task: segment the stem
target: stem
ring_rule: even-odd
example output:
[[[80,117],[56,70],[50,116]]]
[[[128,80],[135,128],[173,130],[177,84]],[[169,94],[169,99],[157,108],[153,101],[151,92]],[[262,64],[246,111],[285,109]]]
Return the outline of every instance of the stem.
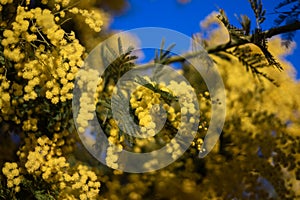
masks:
[[[184,62],[186,59],[191,58],[197,56],[202,52],[204,51],[194,51],[196,52],[191,52],[185,53],[181,55],[179,55],[173,56],[167,59],[166,62],[162,63],[165,65],[172,63],[180,62]],[[146,69],[150,68],[155,67],[156,64],[161,64],[159,63],[150,62],[150,63],[143,64],[138,66],[138,69]]]

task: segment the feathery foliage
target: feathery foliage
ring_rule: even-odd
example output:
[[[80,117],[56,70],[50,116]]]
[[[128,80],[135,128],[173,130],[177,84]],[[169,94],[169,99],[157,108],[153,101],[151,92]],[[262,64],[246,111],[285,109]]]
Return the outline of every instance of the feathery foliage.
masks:
[[[298,21],[299,23],[300,19],[300,2],[297,0],[284,0],[278,4],[275,8],[275,13],[279,15],[278,16],[275,20],[275,26],[278,26],[284,23],[287,24],[292,24]],[[295,35],[295,31],[291,31],[293,32],[284,33],[283,36],[284,42],[283,40],[283,45],[287,47],[291,44]]]

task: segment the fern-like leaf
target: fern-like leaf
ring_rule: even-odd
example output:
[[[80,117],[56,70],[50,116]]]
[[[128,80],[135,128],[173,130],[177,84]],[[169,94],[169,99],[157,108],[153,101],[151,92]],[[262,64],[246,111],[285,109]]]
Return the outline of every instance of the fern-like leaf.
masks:
[[[219,11],[219,15],[217,15],[217,17],[223,24],[227,29],[229,33],[231,40],[235,39],[239,39],[242,40],[245,35],[247,31],[241,28],[239,28],[233,25],[229,22],[228,18],[225,13],[224,10],[220,9]]]
[[[261,24],[265,21],[266,17],[265,19],[266,10],[264,8],[263,10],[263,5],[261,0],[249,0],[251,7],[255,15],[256,19],[256,25],[259,30],[260,28],[260,24]]]
[[[279,9],[286,6],[291,4],[294,3],[298,2],[298,0],[284,0],[278,4],[275,8],[275,9]]]
[[[272,83],[277,86],[279,86],[277,82],[266,74],[267,73],[262,72],[260,69],[267,67],[271,66],[270,65],[264,54],[258,53],[253,53],[250,47],[249,46],[245,46],[243,47],[236,47],[234,50],[230,51],[225,51],[228,53],[234,56],[245,66],[247,71],[250,71],[253,75],[253,76],[257,78],[261,81],[261,77],[265,78],[266,79]]]
[[[120,37],[119,39],[118,37],[118,53],[112,48],[108,45],[103,45],[101,51],[102,55],[101,56],[103,60],[105,66],[109,66],[107,67],[107,71],[105,74],[105,78],[106,82],[109,79],[114,79],[116,83],[116,81],[124,74],[133,68],[135,65],[133,61],[138,57],[134,55],[131,55],[132,51],[132,49],[128,49],[124,54],[123,49],[123,48]]]
[[[298,0],[284,0],[278,4],[275,8],[275,13],[279,14],[278,15],[278,16],[274,21],[275,25],[278,26],[284,23],[285,21],[285,24],[292,24],[295,22],[300,21],[299,16],[300,18],[300,1]],[[286,47],[290,47],[289,46],[293,40],[295,35],[295,32],[291,32],[283,34],[283,40],[282,44]],[[282,11],[280,10],[285,8],[286,9],[288,10]]]
[[[241,25],[245,35],[249,35],[250,33],[251,26],[251,22],[250,18],[246,15],[240,15],[240,17],[236,16],[236,17],[239,21],[239,22]]]

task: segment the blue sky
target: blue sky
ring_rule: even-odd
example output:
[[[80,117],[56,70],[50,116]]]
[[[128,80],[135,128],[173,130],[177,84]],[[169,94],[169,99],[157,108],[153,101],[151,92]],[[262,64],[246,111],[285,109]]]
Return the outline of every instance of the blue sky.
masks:
[[[168,28],[178,31],[190,36],[200,30],[199,22],[203,20],[208,14],[221,8],[225,10],[229,18],[233,24],[238,25],[238,22],[233,14],[246,14],[255,22],[253,13],[247,0],[211,0],[207,1],[197,0],[192,0],[189,2],[184,4],[177,2],[180,0],[129,0],[130,5],[120,16],[115,16],[111,25],[111,28],[117,30],[126,30],[141,27],[145,27],[150,26]],[[277,15],[272,14],[274,6],[278,5],[271,0],[262,0],[264,7],[267,11],[267,20],[263,23],[262,28],[266,29],[274,25],[273,22]],[[297,31],[295,40],[298,45],[294,51],[293,55],[288,56],[287,60],[291,62],[297,69],[297,78],[300,79],[300,61],[299,57],[300,53],[300,31]],[[251,26],[255,26],[253,22]]]

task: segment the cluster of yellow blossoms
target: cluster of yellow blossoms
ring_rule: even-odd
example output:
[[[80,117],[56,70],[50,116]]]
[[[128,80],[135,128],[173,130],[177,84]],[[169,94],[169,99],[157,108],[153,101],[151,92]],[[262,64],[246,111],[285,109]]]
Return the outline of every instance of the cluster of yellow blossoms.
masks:
[[[110,145],[107,147],[106,152],[106,157],[105,159],[106,165],[114,169],[118,169],[116,168],[120,167],[117,162],[119,158],[118,154],[123,151],[123,146],[121,144],[115,145],[116,144],[111,144],[111,141],[110,143],[109,141]]]
[[[80,45],[73,32],[68,34],[55,23],[54,16],[50,10],[38,8],[27,10],[23,7],[19,6],[17,10],[17,14],[16,21],[12,23],[12,30],[6,29],[3,34],[5,38],[2,42],[4,49],[4,56],[18,63],[14,66],[18,72],[18,75],[28,81],[27,85],[24,88],[24,101],[35,100],[38,96],[43,94],[55,104],[60,101],[63,102],[72,98],[72,93],[74,76],[78,69],[83,63],[84,48]],[[30,56],[18,46],[22,42],[28,42],[34,49],[34,59],[32,60],[21,62],[24,58]],[[35,42],[40,40],[41,45],[37,46],[36,47]],[[36,88],[42,88],[39,95]],[[29,29],[33,34],[28,34]]]
[[[20,186],[19,186],[21,182],[23,177],[20,174],[20,169],[18,167],[17,163],[13,163],[15,162],[11,163],[5,163],[4,167],[2,169],[3,174],[7,177],[7,187],[10,188],[14,188],[15,192],[19,192],[20,190]]]
[[[135,114],[138,118],[139,120],[139,124],[141,127],[141,132],[143,133],[147,133],[147,135],[152,136],[156,135],[155,131],[156,125],[154,120],[155,120],[152,116],[151,109],[154,108],[157,110],[161,108],[158,107],[154,105],[156,105],[161,101],[160,98],[160,94],[153,91],[145,87],[141,86],[139,86],[136,91],[135,91],[131,97],[130,101],[131,107],[135,110]]]
[[[15,163],[6,163],[2,170],[4,175],[7,177],[7,186],[10,188],[14,187],[16,192],[20,191],[20,184],[24,174],[29,174],[37,178],[40,178],[51,185],[53,190],[59,191],[59,198],[78,199],[95,199],[99,192],[100,184],[95,173],[86,166],[83,165],[71,166],[63,155],[65,144],[65,139],[62,138],[69,134],[65,131],[60,134],[54,134],[54,138],[51,140],[46,136],[44,136],[37,138],[32,134],[28,136],[25,141],[25,145],[16,153],[19,155],[21,165],[19,166]]]
[[[175,122],[175,125],[178,125],[178,120],[180,116],[180,112],[175,112],[175,109],[171,106],[164,102],[162,98],[160,93],[152,91],[152,90],[144,86],[139,86],[131,96],[130,101],[131,108],[135,110],[135,114],[139,120],[139,124],[141,128],[142,133],[147,133],[147,135],[152,136],[156,135],[155,129],[161,120],[161,119],[152,117],[154,114],[160,112],[163,107],[167,112],[167,117],[170,122]],[[157,85],[159,90],[176,96],[174,92],[169,86],[171,85],[166,86],[166,84],[162,82],[158,84],[154,82],[147,76],[144,77],[144,79],[153,86],[153,87]],[[157,105],[162,103],[162,108]]]
[[[177,159],[183,152],[180,142],[175,139],[172,139],[174,133],[170,130],[164,129],[162,122],[171,124],[175,129],[173,130],[180,129],[185,134],[191,134],[185,129],[198,120],[194,117],[197,110],[197,97],[192,95],[194,92],[192,87],[188,85],[184,81],[180,82],[172,81],[167,85],[163,82],[159,83],[153,82],[148,76],[142,77],[155,88],[158,88],[158,91],[154,91],[144,86],[138,86],[136,90],[130,95],[130,105],[134,112],[134,116],[129,116],[138,118],[138,124],[140,127],[141,134],[146,135],[148,138],[134,138],[133,151],[139,153],[146,150],[146,149],[151,150],[158,148],[163,138],[164,144],[169,143],[167,147],[167,152],[171,154],[173,159]],[[108,139],[109,145],[106,152],[106,164],[113,168],[118,168],[118,155],[123,149],[125,144],[124,143],[125,139],[123,134],[121,134],[115,119],[109,119],[110,129]],[[168,99],[171,101],[165,100],[161,93],[170,94],[173,98],[180,97],[180,104],[181,108],[179,108],[175,101]],[[152,165],[156,165],[157,159],[144,164],[146,168],[151,168]],[[196,143],[197,149],[202,144],[201,139],[197,139]],[[160,134],[160,139],[153,137],[157,134]],[[166,117],[163,121],[162,119],[166,114]],[[87,101],[81,101],[84,103]]]
[[[22,187],[21,179],[34,176],[34,180],[42,180],[51,185],[53,190],[59,192],[59,198],[76,199],[95,199],[99,192],[100,184],[95,173],[86,166],[80,165],[74,166],[70,165],[65,156],[73,150],[75,139],[71,137],[67,126],[69,122],[69,113],[65,112],[73,96],[74,82],[76,74],[83,65],[86,54],[85,49],[80,43],[73,31],[66,32],[62,25],[71,19],[70,16],[81,16],[93,31],[99,32],[103,24],[103,14],[99,11],[90,11],[78,8],[69,0],[42,0],[43,8],[34,6],[37,2],[28,0],[20,2],[9,0],[0,0],[0,10],[6,11],[11,10],[7,17],[2,14],[1,29],[1,55],[0,78],[0,120],[12,121],[21,126],[26,135],[25,143],[18,152],[20,163],[6,163],[2,169],[3,174],[7,177],[7,188],[13,188],[15,192],[19,192]],[[39,118],[45,116],[51,114],[51,119]],[[37,139],[35,135],[43,135]],[[43,132],[47,133],[47,137]]]
[[[135,110],[135,114],[139,120],[139,125],[142,126],[141,130],[148,133],[151,136],[155,135],[154,130],[156,126],[162,119],[156,119],[152,117],[153,113],[158,113],[163,107],[167,112],[167,118],[172,124],[175,128],[179,128],[180,122],[180,118],[188,114],[192,114],[196,113],[195,100],[191,94],[193,93],[193,87],[189,86],[183,81],[179,83],[175,81],[171,81],[167,86],[164,82],[158,84],[151,81],[149,77],[144,77],[144,79],[154,86],[157,84],[158,89],[163,92],[170,94],[174,97],[180,97],[181,110],[176,109],[176,105],[170,105],[164,101],[159,92],[155,92],[143,86],[138,87],[131,97],[130,101],[131,107]],[[196,120],[193,118],[189,118],[190,122],[192,123]],[[162,104],[162,108],[159,107],[158,104]]]
[[[83,65],[83,61],[85,54],[85,49],[75,37],[74,32],[67,33],[62,29],[60,24],[64,23],[65,19],[65,11],[83,16],[93,30],[100,31],[102,25],[101,14],[95,11],[88,12],[87,10],[83,10],[76,7],[70,8],[68,6],[72,7],[69,0],[56,0],[50,3],[45,0],[40,3],[46,4],[48,3],[49,9],[33,8],[30,9],[26,6],[18,6],[16,10],[16,15],[14,20],[10,26],[6,25],[1,43],[4,46],[3,55],[8,59],[16,63],[12,66],[16,72],[17,76],[24,79],[23,84],[15,83],[6,80],[6,75],[8,66],[4,66],[1,70],[0,75],[0,90],[2,95],[0,101],[0,109],[3,114],[9,114],[9,108],[25,101],[34,100],[40,97],[45,97],[50,100],[54,104],[72,99],[72,92],[75,75],[79,68]],[[13,2],[11,1],[0,1],[2,6]],[[16,91],[7,91],[12,84],[11,90]],[[16,95],[16,98],[12,98],[12,94]],[[30,1],[25,1],[29,5]],[[50,10],[52,6],[54,10]]]
[[[79,9],[76,7],[73,8],[68,10],[70,12],[74,14],[78,14],[82,15],[85,19],[85,23],[92,29],[96,32],[99,32],[101,29],[102,24],[103,26],[103,14],[102,16],[101,12],[94,10],[90,11],[83,9]]]
[[[30,118],[27,120],[23,121],[23,124],[22,129],[25,131],[34,131],[34,132],[38,130],[37,124],[38,120],[39,119],[34,118]]]
[[[89,121],[93,119],[94,117],[94,113],[96,109],[96,105],[98,98],[99,93],[102,91],[102,78],[99,77],[99,73],[97,70],[93,69],[82,69],[78,72],[77,77],[77,81],[78,89],[80,89],[79,96],[75,96],[79,98],[79,111],[76,120],[78,127],[77,126],[79,133],[83,133],[88,126]]]
[[[0,108],[3,114],[9,114],[10,112],[10,108],[9,110],[11,103],[11,97],[9,93],[10,81],[6,79],[5,74],[4,76],[5,70],[6,69],[1,68],[0,77],[0,95],[1,93],[0,102]],[[1,122],[1,118],[0,120]]]

